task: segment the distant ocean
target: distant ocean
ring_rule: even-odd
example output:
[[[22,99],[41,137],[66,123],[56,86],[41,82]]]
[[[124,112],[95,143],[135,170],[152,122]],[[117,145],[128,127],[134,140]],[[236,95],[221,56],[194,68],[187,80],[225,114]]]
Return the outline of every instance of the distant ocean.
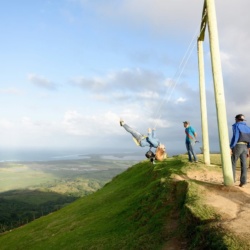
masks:
[[[73,149],[65,150],[54,150],[56,149],[50,150],[40,150],[42,149],[37,150],[31,149],[32,150],[24,149],[26,150],[20,149],[0,149],[0,162],[11,161],[43,161],[66,160],[71,160],[84,159],[92,157],[95,155],[99,155],[97,156],[104,159],[123,160],[142,160],[145,158],[144,154],[136,153],[130,152],[132,153],[114,153],[110,150],[105,152],[99,151],[99,153],[95,152],[85,152],[81,150],[71,150]]]
[[[71,160],[84,159],[96,156],[97,154],[99,158],[115,160],[136,160],[140,161],[145,159],[145,154],[148,148],[141,148],[137,147],[134,152],[133,150],[119,152],[114,149],[100,149],[95,151],[91,150],[87,152],[81,149],[65,149],[61,150],[57,149],[38,149],[4,149],[0,148],[0,162],[11,161],[43,161],[66,160]],[[185,153],[186,152],[176,152],[167,152],[169,156]]]

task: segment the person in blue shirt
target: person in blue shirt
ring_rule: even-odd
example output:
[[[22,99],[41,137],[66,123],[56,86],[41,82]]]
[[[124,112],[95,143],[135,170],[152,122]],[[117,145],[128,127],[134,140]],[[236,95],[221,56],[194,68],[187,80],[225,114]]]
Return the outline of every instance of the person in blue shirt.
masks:
[[[196,163],[198,162],[196,154],[194,150],[194,146],[196,142],[197,134],[195,130],[190,124],[188,121],[184,121],[183,124],[185,128],[186,139],[185,140],[186,147],[188,154],[188,158],[189,162],[193,162],[194,161]],[[193,156],[193,159],[192,158]]]
[[[241,165],[241,169],[240,182],[239,186],[242,187],[247,184],[247,157],[249,157],[250,149],[250,127],[248,127],[245,121],[245,118],[243,114],[237,114],[235,118],[235,122],[232,126],[233,135],[231,139],[230,145],[231,153],[231,157],[233,173],[234,181],[236,181],[236,164],[239,157],[240,159]]]

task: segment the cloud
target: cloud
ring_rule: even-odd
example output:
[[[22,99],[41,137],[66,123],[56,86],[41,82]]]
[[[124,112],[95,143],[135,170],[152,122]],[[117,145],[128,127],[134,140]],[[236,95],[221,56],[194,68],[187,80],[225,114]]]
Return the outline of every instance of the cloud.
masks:
[[[13,128],[14,127],[14,123],[6,119],[2,118],[0,120],[0,129],[3,130],[8,130]]]
[[[159,81],[164,79],[164,77],[161,73],[143,69],[137,68],[132,69],[126,68],[116,72],[110,73],[103,77],[94,77],[90,78],[82,77],[76,77],[71,79],[70,81],[72,85],[77,86],[81,88],[86,90],[90,90],[94,92],[111,91],[116,89],[120,89],[127,90],[131,92],[151,87],[153,85],[159,86]]]
[[[146,91],[138,93],[138,97],[141,98],[150,99],[155,98],[159,98],[159,94],[153,91],[147,90],[149,91]]]
[[[62,129],[59,123],[55,121],[37,120],[31,117],[27,116],[23,116],[12,120],[6,119],[4,118],[0,119],[0,125],[2,142],[0,143],[6,148],[10,147],[25,148],[38,148],[54,146],[60,147],[60,145],[64,144],[65,139],[59,142],[63,136]]]
[[[34,74],[28,74],[28,80],[33,84],[38,87],[44,88],[49,90],[53,90],[57,89],[57,85],[51,81],[42,76],[41,76]]]
[[[137,68],[138,69],[125,69],[121,71],[114,72],[102,77],[94,78],[77,78],[71,80],[71,84],[80,88],[86,93],[87,90],[94,100],[98,102],[100,109],[104,108],[103,104],[108,105],[108,104],[112,105],[112,109],[113,111],[122,113],[124,109],[129,110],[134,114],[137,113],[141,116],[146,116],[146,120],[148,120],[152,117],[159,117],[158,113],[166,112],[167,109],[171,113],[174,110],[165,107],[172,105],[185,102],[194,102],[200,99],[192,97],[199,96],[198,92],[191,88],[188,82],[182,83],[184,82],[177,83],[173,80],[169,78],[165,78],[164,75],[154,71],[145,70]],[[165,115],[161,115],[162,119],[164,119]]]
[[[3,94],[18,95],[19,95],[23,93],[20,89],[16,88],[12,87],[14,88],[10,88],[0,89],[0,95],[2,93]]]
[[[187,106],[190,103],[199,102],[199,94],[197,90],[191,87],[189,81],[183,82],[184,81],[177,82],[170,78],[166,78],[163,74],[153,70],[147,70],[138,68],[134,69],[124,69],[102,77],[89,78],[79,77],[71,80],[71,84],[82,89],[86,93],[87,90],[94,100],[100,102],[99,106],[104,106],[101,104],[109,104],[113,105],[112,109],[113,111],[122,113],[124,109],[129,110],[134,114],[138,113],[140,116],[144,116],[147,121],[152,117],[157,119],[160,115],[163,120],[166,118],[163,112],[167,112],[171,113],[179,107],[175,106],[185,102]],[[178,109],[175,113],[180,113]]]
[[[89,78],[83,77],[79,76],[81,77],[76,77],[70,80],[71,84],[75,86],[77,86],[85,90],[90,90],[96,92],[101,92],[106,89],[107,89],[107,83],[105,79],[97,78],[98,77]]]
[[[100,16],[106,19],[115,20],[119,22],[126,22],[134,27],[148,26],[160,34],[164,31],[168,30],[175,34],[180,33],[177,29],[181,29],[185,25],[185,29],[181,32],[186,32],[191,29],[194,30],[193,27],[198,27],[197,20],[200,21],[202,12],[203,2],[198,0],[194,0],[190,3],[189,1],[188,5],[193,7],[187,11],[187,6],[180,0],[171,1],[159,0],[122,0],[114,2],[115,1],[104,1],[100,0],[96,1],[86,0],[79,0],[73,2],[81,4],[85,8],[89,8],[96,12]],[[188,20],[184,25],[183,20]]]
[[[181,103],[186,102],[186,98],[180,97],[174,102],[178,104],[179,103]]]
[[[88,138],[95,137],[102,137],[105,135],[110,135],[110,134],[114,135],[118,133],[118,126],[119,116],[116,114],[112,112],[108,111],[105,113],[90,115],[86,115],[82,114],[75,110],[70,110],[66,112],[65,111],[64,117],[62,123],[63,127],[66,132],[66,133],[77,136],[87,136]]]
[[[91,92],[94,96],[100,100],[126,100],[137,98],[149,98],[154,98],[158,96],[157,92],[162,90],[163,86],[162,83],[164,80],[164,75],[157,72],[137,68],[135,69],[124,69],[116,72],[110,73],[103,77],[91,77],[93,78],[80,77],[74,78],[69,81],[74,86],[80,87],[82,90]],[[109,97],[105,96],[107,92]]]

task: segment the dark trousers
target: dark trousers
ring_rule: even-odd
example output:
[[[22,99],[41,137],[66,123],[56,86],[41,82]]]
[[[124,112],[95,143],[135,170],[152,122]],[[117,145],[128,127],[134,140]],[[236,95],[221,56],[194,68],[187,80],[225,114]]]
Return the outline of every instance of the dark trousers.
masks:
[[[247,182],[247,154],[248,152],[247,145],[243,144],[236,144],[232,151],[233,153],[231,157],[233,172],[234,182],[236,179],[236,164],[238,159],[240,158],[241,172],[240,180],[240,184],[246,184]]]

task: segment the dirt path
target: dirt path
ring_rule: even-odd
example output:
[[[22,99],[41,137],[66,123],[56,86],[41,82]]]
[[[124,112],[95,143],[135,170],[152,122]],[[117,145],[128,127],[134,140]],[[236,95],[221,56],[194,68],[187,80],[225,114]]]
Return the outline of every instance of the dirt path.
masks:
[[[213,167],[200,168],[200,170],[198,165],[197,170],[188,172],[187,175],[188,178],[200,181],[201,190],[203,190],[206,198],[205,202],[209,205],[215,208],[215,209],[221,216],[221,221],[223,226],[235,234],[247,239],[250,239],[250,169],[248,169],[248,184],[243,187],[239,187],[240,182],[239,181],[240,173],[241,172],[237,171],[236,176],[236,182],[234,186],[228,187],[223,185],[223,177],[222,172],[213,171]]]
[[[240,171],[236,171],[236,183],[232,186],[228,187],[223,184],[223,174],[221,169],[218,170],[218,166],[213,166],[205,167],[197,164],[197,170],[193,170],[188,171],[186,176],[175,176],[176,180],[182,180],[187,179],[192,180],[196,180],[198,185],[200,183],[200,189],[203,193],[205,198],[205,203],[210,206],[212,206],[221,217],[221,225],[225,228],[241,238],[249,240],[250,238],[250,167],[248,170],[248,184],[243,187],[239,187],[240,182],[239,179],[240,175]],[[172,238],[165,244],[162,250],[183,250],[187,249],[187,243],[184,239],[178,238]]]

